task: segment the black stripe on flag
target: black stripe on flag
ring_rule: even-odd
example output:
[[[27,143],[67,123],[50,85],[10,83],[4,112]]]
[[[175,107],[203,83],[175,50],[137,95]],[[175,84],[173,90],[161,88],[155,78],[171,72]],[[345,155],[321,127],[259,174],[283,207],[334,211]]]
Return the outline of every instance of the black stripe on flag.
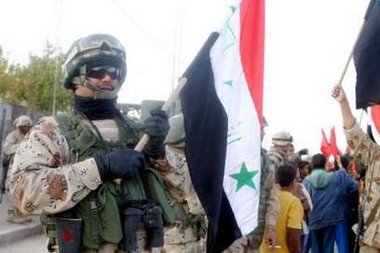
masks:
[[[210,57],[210,50],[218,37],[219,33],[212,33],[194,60],[186,71],[184,75],[188,80],[180,95],[182,108],[184,116],[184,120],[186,139],[186,157],[192,180],[195,189],[208,217],[209,221],[207,240],[207,252],[214,253],[219,253],[228,247],[233,241],[241,236],[241,232],[235,220],[232,209],[226,196],[223,189],[223,178],[226,154],[228,122],[227,115],[216,93],[213,74]]]

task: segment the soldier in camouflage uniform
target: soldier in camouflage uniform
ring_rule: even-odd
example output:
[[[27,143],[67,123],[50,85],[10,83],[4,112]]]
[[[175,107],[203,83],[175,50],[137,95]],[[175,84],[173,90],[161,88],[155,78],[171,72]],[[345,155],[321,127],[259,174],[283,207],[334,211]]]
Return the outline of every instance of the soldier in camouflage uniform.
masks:
[[[268,155],[270,162],[274,167],[276,173],[278,167],[288,161],[293,163],[297,168],[297,164],[295,161],[296,155],[291,154],[293,157],[288,157],[289,153],[288,150],[289,148],[294,149],[292,144],[293,138],[289,133],[285,131],[280,131],[282,132],[275,133],[272,138],[272,143],[273,145],[268,153]],[[302,184],[297,182],[292,190],[292,194],[298,198],[301,202],[303,207],[304,213],[308,213],[312,208],[312,204],[310,200],[310,195]],[[303,222],[303,230],[306,234],[307,230],[307,226],[306,222]],[[277,182],[277,176],[276,178],[276,184]],[[281,187],[278,185],[277,183],[277,187]]]
[[[165,171],[161,171],[165,183],[170,193],[172,199],[171,204],[176,212],[176,219],[173,225],[166,228],[165,233],[165,238],[164,253],[201,253],[206,252],[206,245],[205,241],[206,231],[206,218],[204,210],[197,196],[192,184],[184,152],[185,144],[185,135],[183,121],[183,114],[179,114],[169,118],[170,130],[165,140],[166,146],[166,158],[169,165]]]
[[[258,225],[253,232],[246,236],[244,236],[237,240],[226,250],[222,253],[259,253],[259,249],[263,239],[265,243],[273,247],[276,245],[276,235],[275,230],[277,217],[279,209],[278,191],[275,185],[275,177],[274,164],[270,162],[266,149],[261,148],[261,169],[260,192],[260,197],[258,217]],[[264,127],[268,125],[264,118],[264,123],[261,129],[261,142],[263,139],[265,134]],[[264,238],[264,231],[266,236]]]
[[[6,138],[4,144],[4,160],[8,169],[6,177],[7,178],[6,183],[6,187],[8,195],[9,193],[9,186],[10,168],[13,164],[14,156],[20,144],[24,139],[26,134],[28,133],[32,126],[32,121],[30,117],[26,115],[22,115],[15,119],[14,124],[16,129],[9,133]],[[17,223],[21,224],[32,220],[31,218],[23,214],[16,208],[13,206],[8,209],[7,221],[13,223]]]
[[[343,89],[340,85],[336,85],[332,91],[332,97],[338,101],[340,105],[342,115],[344,130],[346,137],[350,154],[364,164],[366,171],[364,190],[361,196],[360,205],[363,211],[364,225],[364,233],[361,239],[360,253],[376,253],[380,252],[380,170],[380,147],[370,139],[370,137],[362,131],[360,126],[353,115],[346,95]]]
[[[287,150],[290,143],[291,145],[293,141],[292,137],[288,132],[282,131],[281,132],[275,133],[272,138],[272,142],[273,146],[270,149],[268,153],[268,158],[269,156],[270,161],[275,167],[275,171],[276,171],[278,167],[288,160],[287,154]]]
[[[10,189],[17,208],[26,214],[41,214],[48,238],[48,252],[74,253],[158,252],[163,244],[162,211],[150,197],[144,179],[147,172],[147,162],[155,163],[164,157],[165,151],[163,142],[169,128],[168,121],[165,111],[155,109],[141,127],[120,112],[116,107],[117,95],[125,79],[126,73],[125,50],[119,41],[111,35],[103,34],[94,34],[75,41],[69,50],[63,68],[61,83],[74,92],[74,107],[72,112],[41,118],[27,136],[16,153],[10,179]],[[133,150],[143,131],[151,137],[142,152]]]

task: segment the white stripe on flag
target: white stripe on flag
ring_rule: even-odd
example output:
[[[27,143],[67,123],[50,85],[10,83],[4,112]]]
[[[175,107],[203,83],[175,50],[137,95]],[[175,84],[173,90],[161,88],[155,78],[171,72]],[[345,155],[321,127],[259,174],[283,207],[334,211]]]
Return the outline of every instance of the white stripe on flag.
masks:
[[[243,235],[250,233],[257,225],[258,208],[260,188],[260,152],[261,148],[260,125],[255,107],[243,71],[241,62],[239,46],[240,30],[240,10],[238,7],[222,30],[210,53],[215,83],[216,92],[228,116],[228,131],[225,170],[223,186],[233,211],[238,225]],[[239,173],[244,165],[246,169],[250,172],[256,171],[255,176],[251,179],[255,188],[245,185],[238,189],[237,180],[230,175]]]

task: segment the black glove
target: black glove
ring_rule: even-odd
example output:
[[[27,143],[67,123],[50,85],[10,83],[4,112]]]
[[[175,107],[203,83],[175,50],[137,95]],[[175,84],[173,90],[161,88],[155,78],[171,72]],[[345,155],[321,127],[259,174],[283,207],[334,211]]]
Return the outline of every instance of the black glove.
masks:
[[[163,156],[165,153],[165,148],[163,143],[169,130],[169,126],[168,117],[165,111],[158,109],[150,111],[151,117],[147,118],[142,126],[142,130],[150,136],[150,138],[146,146],[145,145],[144,151],[147,155],[153,158],[157,158]]]
[[[142,153],[129,149],[125,149],[127,150],[122,150],[108,153],[95,155],[94,158],[98,168],[99,173],[101,177],[102,181],[111,180],[118,178],[125,178],[129,176],[143,168],[144,164],[144,158]]]

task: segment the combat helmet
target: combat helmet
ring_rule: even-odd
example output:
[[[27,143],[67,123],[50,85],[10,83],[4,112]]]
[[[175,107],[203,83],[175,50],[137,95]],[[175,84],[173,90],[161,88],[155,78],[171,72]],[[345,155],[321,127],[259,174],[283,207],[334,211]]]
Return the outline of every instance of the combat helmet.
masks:
[[[79,39],[74,42],[66,54],[65,61],[62,67],[61,82],[66,89],[72,89],[77,85],[84,85],[96,93],[95,97],[102,98],[114,98],[117,94],[125,80],[127,68],[126,65],[126,59],[125,50],[119,40],[112,36],[107,34],[93,34]],[[119,82],[119,86],[111,92],[105,92],[89,84],[86,78],[86,71],[89,66],[97,67],[100,66],[111,66],[117,68],[117,78]]]
[[[28,116],[26,115],[22,115],[20,116],[14,120],[14,124],[16,127],[27,126],[32,126],[32,119]]]
[[[183,114],[181,113],[176,115],[175,115],[170,118],[169,121],[170,128],[165,140],[164,143],[169,145],[173,147],[181,148],[185,147],[185,140],[184,121]]]
[[[292,143],[293,142],[293,138],[289,133],[285,131],[281,131],[274,134],[272,138],[272,142],[274,145],[281,146],[285,146]]]

